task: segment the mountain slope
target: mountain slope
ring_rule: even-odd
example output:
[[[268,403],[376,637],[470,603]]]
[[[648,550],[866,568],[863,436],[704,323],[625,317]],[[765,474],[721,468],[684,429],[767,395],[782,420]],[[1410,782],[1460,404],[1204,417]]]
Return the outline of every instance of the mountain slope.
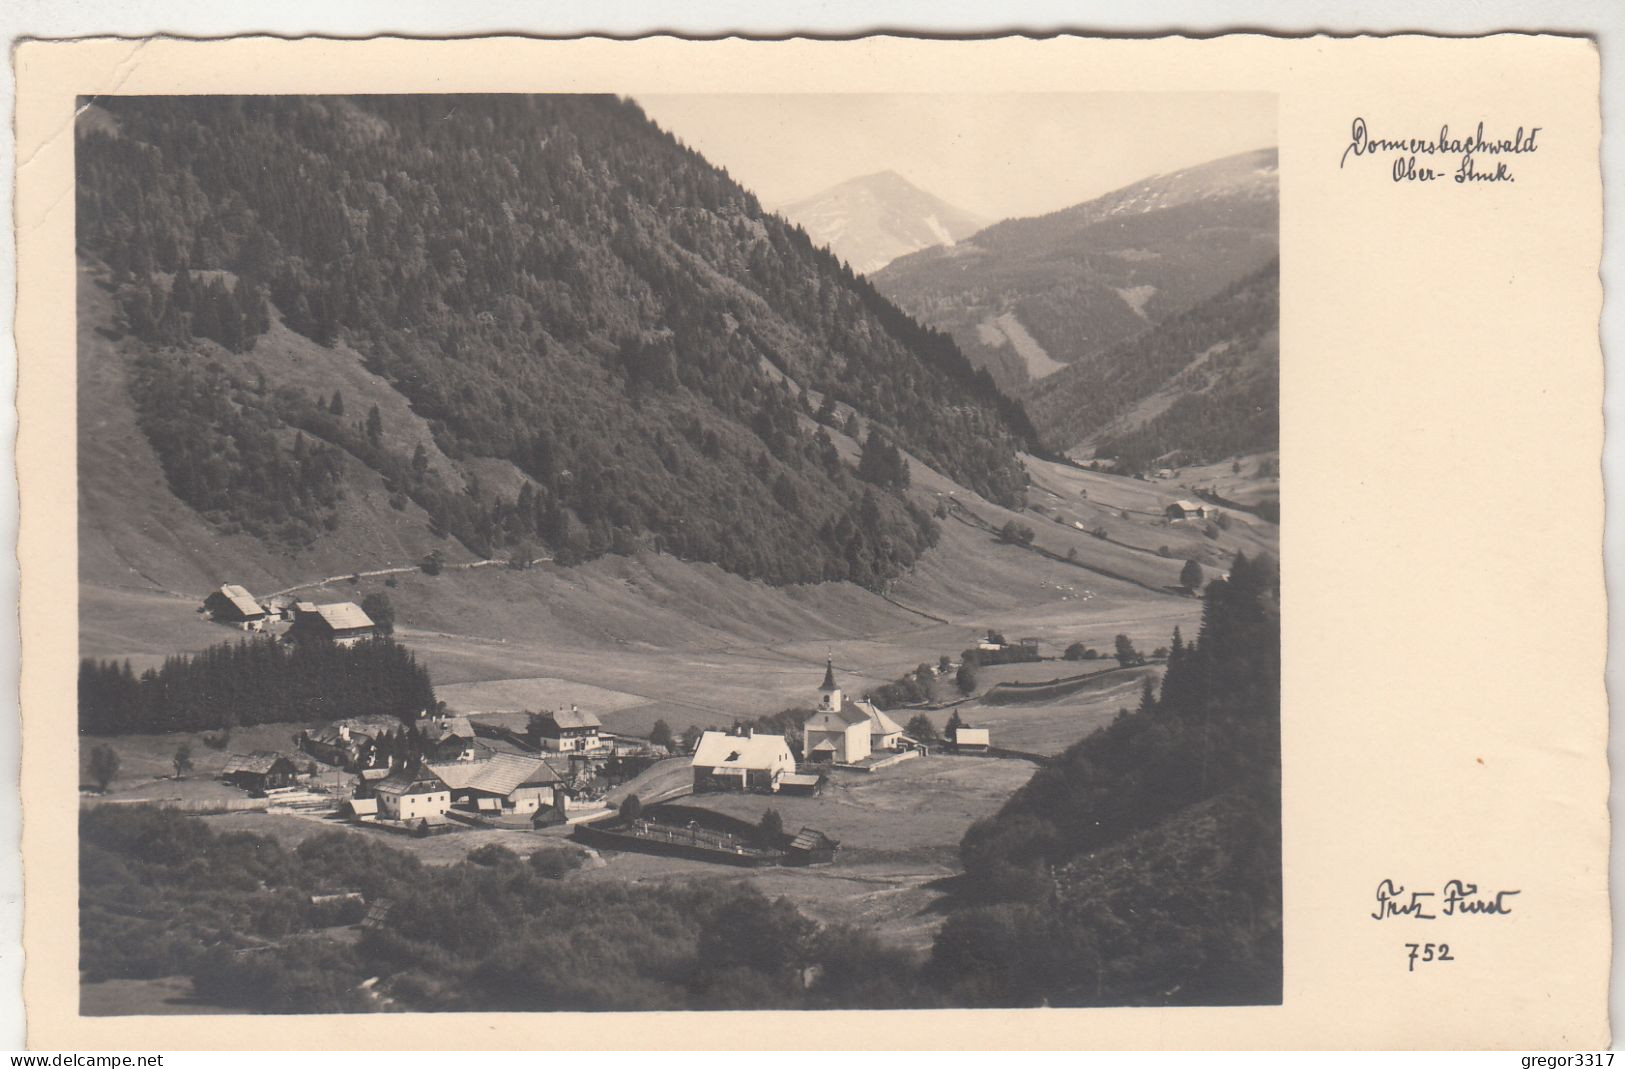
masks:
[[[563,563],[652,548],[777,583],[847,580],[872,587],[907,569],[936,533],[893,483],[861,480],[807,416],[807,401],[789,381],[854,408],[881,437],[996,501],[1019,504],[1024,478],[1014,448],[1030,431],[1023,412],[940,335],[918,326],[706,161],[652,125],[630,101],[572,95],[555,97],[357,98],[116,98],[85,110],[79,131],[79,249],[106,307],[81,333],[81,362],[106,381],[101,403],[129,408],[178,511],[161,524],[186,533],[108,552],[137,572],[147,551],[176,563],[202,545],[230,540],[269,574],[308,575],[334,556],[391,558],[439,546],[451,557],[495,554],[538,542]],[[85,467],[84,482],[117,497],[120,488]]]
[[[1179,465],[1209,462],[1237,454],[1275,449],[1278,445],[1279,309],[1279,264],[1275,260],[1212,297],[1099,354],[1081,359],[1027,390],[1030,411],[1045,441],[1058,450],[1074,450],[1117,459],[1119,470],[1144,471],[1167,454],[1177,453]]]
[[[1114,345],[1210,297],[1275,257],[1278,245],[1277,151],[1264,149],[1151,178],[1077,206],[1040,217],[1004,221],[950,248],[927,249],[897,260],[875,275],[876,288],[922,321],[950,333],[967,356],[1007,388],[1019,386]]]
[[[825,245],[860,273],[871,274],[902,255],[935,245],[950,246],[978,232],[989,222],[922,190],[895,172],[887,171],[848,180],[805,199],[780,206],[780,213],[805,229],[816,244]]]

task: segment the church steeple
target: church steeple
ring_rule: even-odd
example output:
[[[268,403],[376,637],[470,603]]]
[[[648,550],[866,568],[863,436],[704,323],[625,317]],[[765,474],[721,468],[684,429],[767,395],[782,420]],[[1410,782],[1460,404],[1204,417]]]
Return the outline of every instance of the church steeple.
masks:
[[[831,656],[826,665],[826,672],[823,683],[820,689],[820,696],[819,712],[837,712],[842,708],[843,700],[841,691],[835,681],[833,670],[833,661]]]

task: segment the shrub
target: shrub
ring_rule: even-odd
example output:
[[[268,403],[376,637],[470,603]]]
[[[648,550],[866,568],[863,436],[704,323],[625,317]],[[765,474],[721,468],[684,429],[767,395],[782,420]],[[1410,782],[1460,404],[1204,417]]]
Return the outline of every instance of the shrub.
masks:
[[[586,857],[579,851],[568,847],[544,847],[533,853],[529,859],[529,864],[539,875],[552,879],[560,879],[583,865]]]
[[[498,867],[516,863],[520,860],[519,856],[513,851],[499,844],[492,843],[482,846],[470,852],[467,856],[467,860],[475,864],[490,867]]]

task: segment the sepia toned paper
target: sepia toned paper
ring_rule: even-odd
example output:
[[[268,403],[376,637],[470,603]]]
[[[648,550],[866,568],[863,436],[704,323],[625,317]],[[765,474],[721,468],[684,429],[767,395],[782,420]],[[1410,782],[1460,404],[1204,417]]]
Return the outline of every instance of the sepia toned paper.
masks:
[[[1586,39],[1508,35],[1482,39],[1055,39],[790,41],[286,40],[33,42],[17,49],[22,675],[27,1041],[36,1048],[681,1048],[1604,1047],[1609,946],[1604,590],[1602,580],[1602,404],[1598,55]],[[725,1032],[703,1013],[476,1015],[79,1017],[77,815],[75,485],[73,125],[78,98],[89,95],[519,92],[691,94],[1131,92],[1272,93],[1280,157],[1284,994],[1279,1007],[843,1012],[810,1042],[802,1013],[730,1014]],[[1382,883],[1440,893],[1452,879],[1515,894],[1507,916],[1373,917]],[[1462,153],[1416,154],[1369,142],[1471,137],[1481,122],[1487,138],[1519,140],[1503,182],[1453,181]],[[1445,942],[1455,960],[1435,968],[1410,968],[1406,944]],[[1393,161],[1414,155],[1427,181]]]

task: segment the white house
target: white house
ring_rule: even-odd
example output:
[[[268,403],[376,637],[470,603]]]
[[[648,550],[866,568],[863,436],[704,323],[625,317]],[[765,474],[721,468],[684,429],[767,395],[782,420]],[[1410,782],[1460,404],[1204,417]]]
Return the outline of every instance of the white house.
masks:
[[[414,769],[399,769],[373,785],[372,790],[377,802],[378,816],[384,819],[403,821],[413,821],[425,818],[440,818],[451,807],[451,792],[446,783],[426,767]]]
[[[796,761],[783,735],[754,734],[742,736],[719,731],[706,731],[702,735],[691,761],[696,791],[761,789],[777,791],[781,776],[795,773]]]

